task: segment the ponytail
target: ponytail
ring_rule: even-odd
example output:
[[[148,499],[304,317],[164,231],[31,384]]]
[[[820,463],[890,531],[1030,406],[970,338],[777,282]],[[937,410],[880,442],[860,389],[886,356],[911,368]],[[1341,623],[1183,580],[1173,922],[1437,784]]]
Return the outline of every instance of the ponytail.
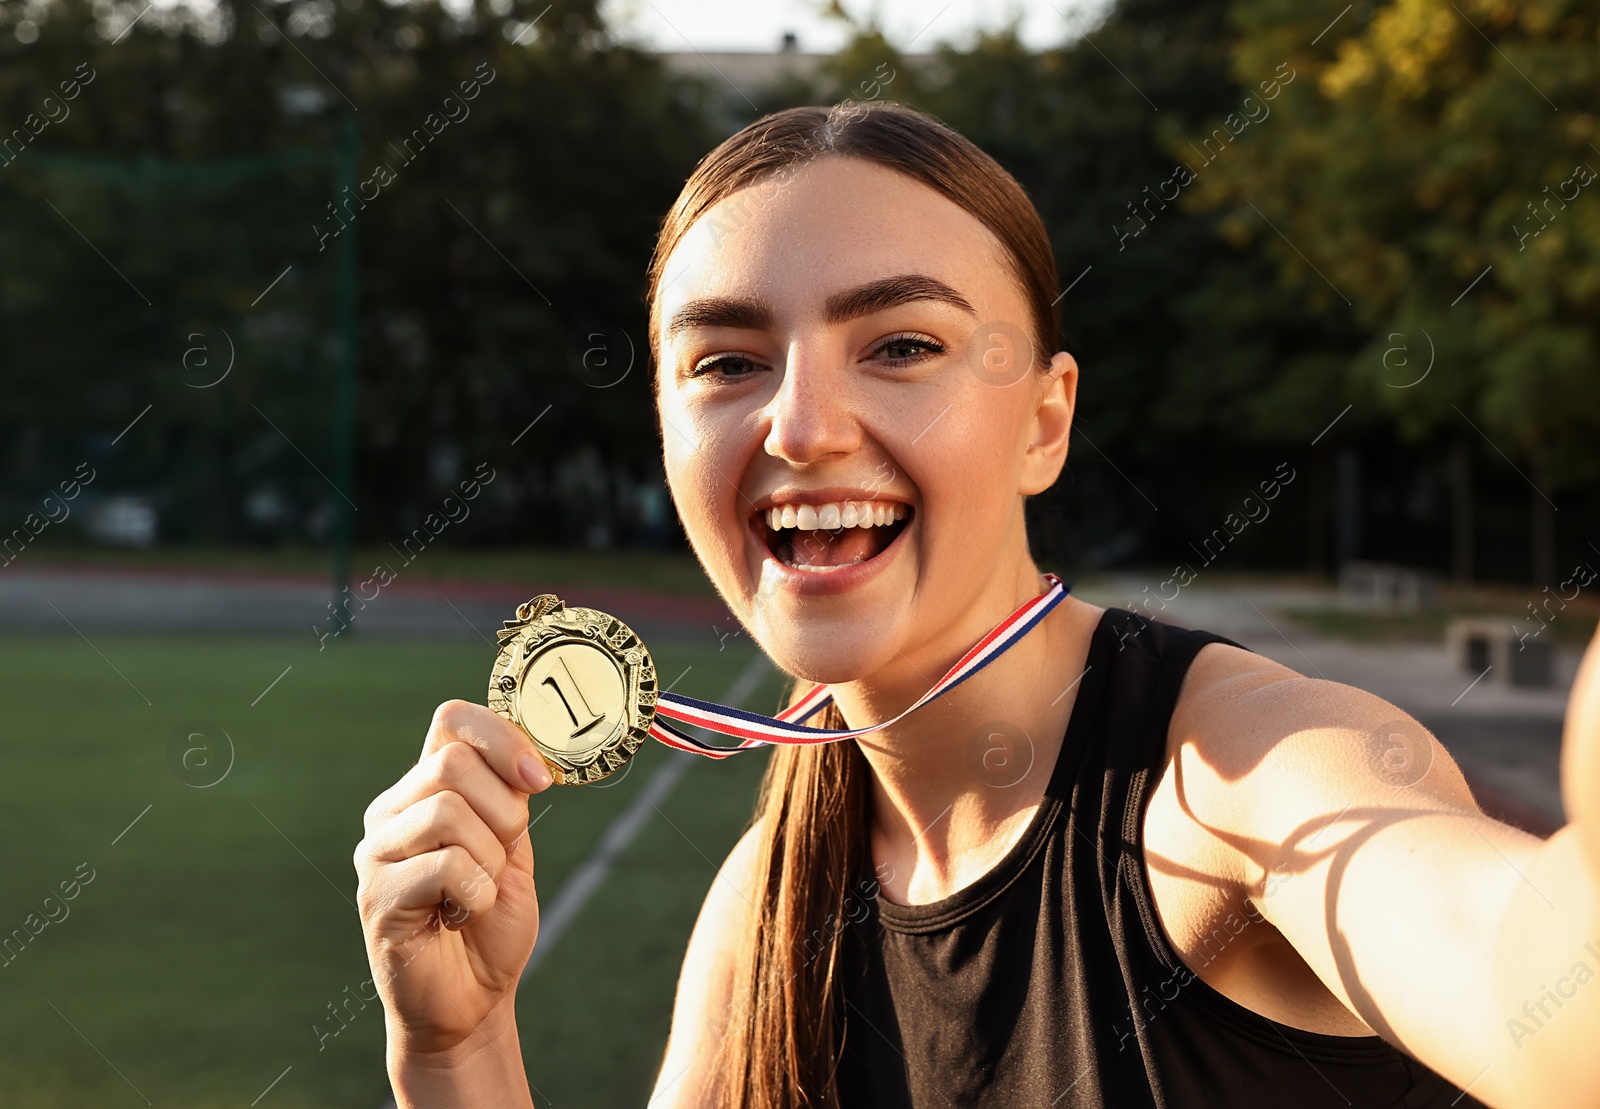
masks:
[[[838,1105],[835,1072],[843,1014],[838,982],[842,930],[852,883],[866,860],[867,765],[853,740],[808,746],[775,746],[763,779],[755,819],[759,840],[752,872],[755,907],[737,950],[730,1016],[722,1060],[721,1109],[795,1109]],[[826,729],[846,727],[838,708],[830,704],[815,722]],[[810,683],[800,683],[790,695],[791,704]]]

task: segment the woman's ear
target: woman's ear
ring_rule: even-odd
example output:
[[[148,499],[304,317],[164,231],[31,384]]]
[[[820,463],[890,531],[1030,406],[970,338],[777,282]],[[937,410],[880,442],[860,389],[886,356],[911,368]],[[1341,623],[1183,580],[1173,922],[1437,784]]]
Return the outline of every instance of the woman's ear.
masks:
[[[1040,376],[1035,409],[1030,422],[1029,439],[1022,470],[1020,493],[1030,495],[1041,493],[1055,483],[1067,457],[1079,373],[1077,363],[1071,354],[1061,351],[1052,357],[1048,371]]]

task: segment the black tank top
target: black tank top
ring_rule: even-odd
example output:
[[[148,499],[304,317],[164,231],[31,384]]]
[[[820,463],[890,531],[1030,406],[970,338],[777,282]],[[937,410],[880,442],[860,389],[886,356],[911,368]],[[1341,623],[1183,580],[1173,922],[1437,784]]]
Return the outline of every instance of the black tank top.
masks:
[[[1225,637],[1151,621],[1125,609],[1107,609],[1094,632],[1083,677],[1045,797],[1021,839],[991,871],[944,900],[910,907],[868,898],[860,924],[844,927],[839,1000],[843,1031],[838,1073],[841,1105],[854,1109],[990,1109],[994,1107],[1229,1109],[1282,1106],[1297,1109],[1483,1109],[1483,1105],[1378,1036],[1345,1037],[1300,1030],[1256,1014],[1207,985],[1182,962],[1158,922],[1143,865],[1142,818],[1151,788],[1164,768],[1169,723],[1186,669],[1200,648]],[[1217,939],[1216,953],[1233,932],[1266,924],[1240,916]]]

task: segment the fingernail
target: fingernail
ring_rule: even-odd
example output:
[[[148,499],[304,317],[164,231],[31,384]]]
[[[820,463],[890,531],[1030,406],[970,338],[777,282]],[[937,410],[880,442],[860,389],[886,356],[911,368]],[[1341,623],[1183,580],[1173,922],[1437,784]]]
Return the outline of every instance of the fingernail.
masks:
[[[542,761],[532,754],[525,754],[519,760],[517,765],[519,772],[531,789],[535,792],[541,791],[553,784],[553,778],[550,771]]]

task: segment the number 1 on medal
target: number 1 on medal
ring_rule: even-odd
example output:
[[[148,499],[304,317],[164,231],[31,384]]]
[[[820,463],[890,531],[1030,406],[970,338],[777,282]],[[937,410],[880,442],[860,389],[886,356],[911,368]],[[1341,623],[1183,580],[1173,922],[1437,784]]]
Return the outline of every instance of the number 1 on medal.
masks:
[[[552,688],[572,719],[574,726],[569,738],[576,738],[603,720],[603,715],[595,713],[586,701],[564,660],[558,658],[543,682]],[[574,701],[590,716],[587,721],[581,721],[573,706]]]

